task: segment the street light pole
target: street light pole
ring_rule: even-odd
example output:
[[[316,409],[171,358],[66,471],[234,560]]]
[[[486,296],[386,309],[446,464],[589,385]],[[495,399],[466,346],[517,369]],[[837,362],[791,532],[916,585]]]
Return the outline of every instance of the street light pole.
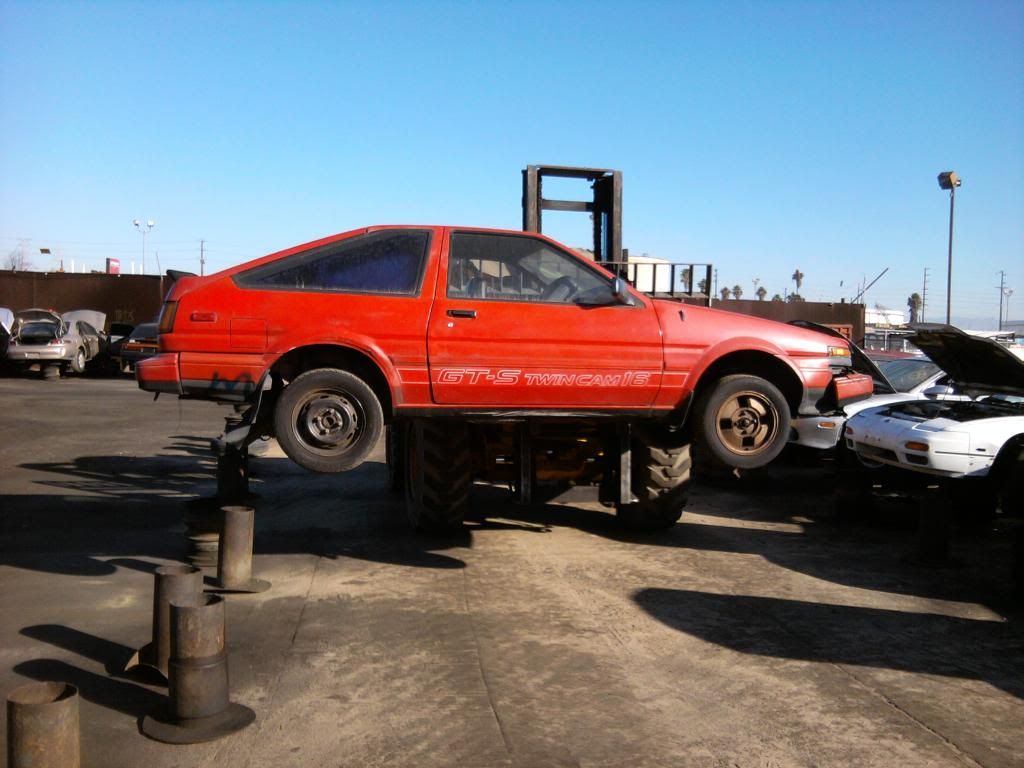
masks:
[[[954,219],[955,189],[961,185],[962,181],[954,171],[948,171],[938,174],[938,182],[941,189],[948,189],[950,194],[949,236],[948,241],[947,286],[946,309],[946,325],[951,324],[951,297]]]
[[[142,234],[143,239],[142,262],[142,274],[145,273],[146,238],[149,231],[155,226],[155,222],[152,220],[146,220],[145,225],[137,218],[133,220],[133,224],[138,231]]]

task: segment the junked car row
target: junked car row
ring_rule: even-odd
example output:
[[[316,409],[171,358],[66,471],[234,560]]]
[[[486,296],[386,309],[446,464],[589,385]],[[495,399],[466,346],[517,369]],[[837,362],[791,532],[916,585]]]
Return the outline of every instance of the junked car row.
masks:
[[[127,370],[139,360],[156,352],[155,325],[141,324],[135,328],[115,323],[106,331],[106,313],[93,310],[77,310],[60,313],[52,309],[34,308],[14,312],[6,308],[0,308],[0,357],[8,368],[16,370],[38,370],[47,378],[55,378],[69,373],[82,374],[86,368],[103,364],[121,370]]]

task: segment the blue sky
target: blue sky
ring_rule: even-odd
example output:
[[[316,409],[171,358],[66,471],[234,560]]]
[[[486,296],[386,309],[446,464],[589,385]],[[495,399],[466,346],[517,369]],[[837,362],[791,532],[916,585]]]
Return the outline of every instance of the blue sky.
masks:
[[[199,240],[206,240],[209,271],[329,234],[372,223],[442,223],[520,228],[521,169],[529,164],[587,165],[624,171],[624,243],[633,253],[716,264],[720,286],[739,284],[752,297],[755,277],[772,293],[793,290],[792,272],[803,271],[805,298],[838,301],[888,268],[866,300],[902,310],[929,270],[927,319],[944,319],[949,200],[935,182],[938,171],[955,169],[965,181],[956,198],[953,320],[976,327],[997,322],[999,271],[1004,269],[1012,320],[1024,313],[1024,2],[383,2],[43,3],[0,0],[0,169],[0,245],[5,255],[23,244],[37,269],[55,267],[40,247],[97,270],[107,255],[141,263],[142,239],[130,224],[135,217],[157,221],[147,241],[147,271],[170,267],[199,271]],[[547,216],[545,231],[571,245],[589,244],[587,217],[560,213]]]

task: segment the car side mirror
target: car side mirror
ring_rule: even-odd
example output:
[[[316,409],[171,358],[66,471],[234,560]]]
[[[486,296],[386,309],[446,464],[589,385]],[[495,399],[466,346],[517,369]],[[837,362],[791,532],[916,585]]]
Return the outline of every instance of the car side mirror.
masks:
[[[628,289],[627,282],[618,276],[613,279],[612,286],[612,293],[616,302],[620,304],[633,305],[632,297]]]

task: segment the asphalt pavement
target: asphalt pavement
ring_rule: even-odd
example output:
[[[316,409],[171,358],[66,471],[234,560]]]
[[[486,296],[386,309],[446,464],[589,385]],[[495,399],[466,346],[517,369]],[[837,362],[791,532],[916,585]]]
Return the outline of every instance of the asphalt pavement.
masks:
[[[862,520],[840,521],[833,508],[834,473],[828,461],[792,460],[739,484],[697,485],[680,524],[662,534],[626,535],[597,504],[514,506],[503,488],[476,487],[473,517],[457,537],[423,537],[408,530],[400,498],[388,491],[381,447],[362,468],[336,477],[310,474],[284,458],[273,444],[250,462],[256,511],[255,573],[273,586],[261,594],[227,596],[227,637],[231,698],[257,712],[254,725],[206,745],[170,746],[140,734],[141,718],[166,706],[167,688],[123,669],[127,659],[150,638],[153,570],[184,558],[184,513],[190,502],[215,495],[215,461],[208,448],[230,409],[141,393],[130,379],[71,378],[53,382],[24,377],[0,380],[0,692],[37,679],[71,682],[80,689],[82,765],[110,767],[447,766],[730,766],[1022,766],[1024,759],[1024,616],[1010,597],[1010,539],[998,525],[956,534],[953,565],[927,569],[907,562],[915,543],[914,508],[897,499]]]

